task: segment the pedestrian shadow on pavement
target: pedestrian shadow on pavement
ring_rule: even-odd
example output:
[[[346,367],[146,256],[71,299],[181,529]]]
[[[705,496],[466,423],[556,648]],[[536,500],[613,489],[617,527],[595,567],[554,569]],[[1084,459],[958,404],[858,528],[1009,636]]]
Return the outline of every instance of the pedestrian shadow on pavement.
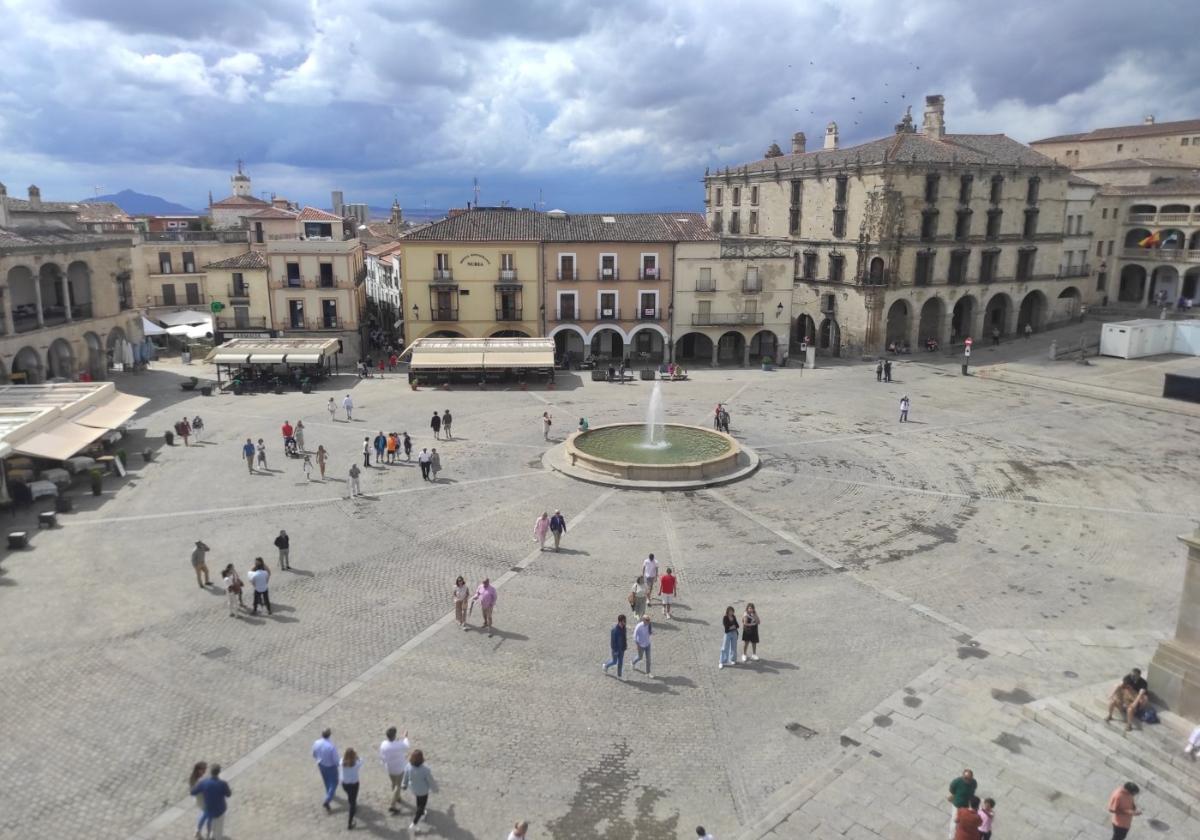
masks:
[[[350,499],[357,498],[366,500],[371,501],[379,501],[380,497],[367,494],[360,494],[356,497],[344,497]]]
[[[511,631],[501,630],[494,628],[490,628],[485,631],[481,630],[478,632],[487,632],[490,637],[497,637],[502,641],[510,639],[514,641],[528,641],[529,637],[525,635]]]
[[[224,597],[226,593],[222,587],[218,585],[212,586],[205,586],[204,589],[210,594],[216,595]]]
[[[672,610],[673,618],[667,621],[673,621],[704,626],[708,626],[710,622],[700,619],[685,617],[674,614],[680,608],[677,604],[673,606]]]
[[[569,555],[586,556],[590,556],[589,552],[583,550],[561,547],[558,549],[547,549],[551,553],[555,553]]]
[[[788,662],[759,659],[760,660],[740,663],[735,668],[751,672],[758,671],[768,673],[778,673],[783,670],[798,670],[798,666]]]
[[[302,569],[298,569],[295,567],[289,567],[286,571],[290,572],[297,575],[305,577],[314,577],[315,573],[309,570]]]
[[[684,676],[670,676],[668,677],[659,677],[657,680],[669,686],[687,688],[696,688],[695,682],[689,678]]]
[[[454,840],[477,840],[476,835],[458,825],[455,814],[455,805],[451,804],[445,812],[433,811],[431,817],[426,821],[432,824],[438,836]]]
[[[250,474],[255,476],[274,477],[275,472],[281,472],[283,471],[272,470],[268,469],[256,468],[254,472]]]
[[[458,483],[456,480],[447,478],[439,478],[430,480],[435,484],[451,484]]]
[[[646,679],[644,675],[632,676],[627,675],[624,681],[625,685],[629,686],[643,692],[654,694],[668,694],[672,695],[677,694],[664,680],[660,678],[652,681]]]

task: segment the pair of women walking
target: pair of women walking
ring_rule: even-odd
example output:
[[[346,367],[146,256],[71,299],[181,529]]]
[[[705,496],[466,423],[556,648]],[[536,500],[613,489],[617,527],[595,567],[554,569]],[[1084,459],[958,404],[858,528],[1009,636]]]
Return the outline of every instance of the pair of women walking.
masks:
[[[728,606],[722,620],[724,633],[718,669],[723,669],[727,664],[731,666],[737,664],[737,645],[739,624],[734,607]],[[759,628],[761,621],[753,603],[748,603],[741,624],[743,651],[741,661],[745,663],[748,657],[756,662],[759,658],[756,653],[759,640]]]

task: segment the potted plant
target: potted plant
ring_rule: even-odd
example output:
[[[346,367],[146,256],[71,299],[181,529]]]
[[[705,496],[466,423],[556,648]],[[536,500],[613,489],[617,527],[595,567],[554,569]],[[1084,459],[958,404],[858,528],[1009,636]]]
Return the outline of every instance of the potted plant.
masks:
[[[115,454],[119,459],[122,466],[128,466],[128,457],[127,452],[123,449],[119,449]]]
[[[195,389],[199,381],[197,377],[191,376],[185,381],[180,383],[181,389],[185,391],[191,391]]]
[[[154,451],[148,448],[143,450],[141,454],[145,463],[150,463],[154,456]]]
[[[89,473],[92,493],[95,497],[101,495],[103,480],[103,474],[101,470],[97,468],[92,468]]]
[[[773,360],[770,356],[764,355],[761,362],[762,370],[767,371],[771,370],[773,366]]]
[[[206,397],[211,396],[212,392],[212,384],[207,384],[200,387],[199,390],[202,395]]]
[[[174,441],[175,435],[173,431],[168,430],[164,434],[164,440],[168,446],[174,446]]]

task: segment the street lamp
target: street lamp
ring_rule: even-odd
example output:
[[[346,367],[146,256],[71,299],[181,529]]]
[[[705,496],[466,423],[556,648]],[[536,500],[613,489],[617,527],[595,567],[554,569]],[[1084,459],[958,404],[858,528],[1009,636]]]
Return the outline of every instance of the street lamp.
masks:
[[[414,303],[412,307],[413,319],[414,321],[419,320],[419,305]]]
[[[784,309],[784,306],[782,302],[777,302],[776,315],[777,318],[781,317]]]

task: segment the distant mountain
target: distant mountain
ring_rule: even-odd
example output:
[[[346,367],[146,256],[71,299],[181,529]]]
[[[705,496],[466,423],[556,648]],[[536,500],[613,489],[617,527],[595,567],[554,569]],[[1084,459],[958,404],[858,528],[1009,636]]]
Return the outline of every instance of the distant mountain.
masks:
[[[83,199],[81,203],[100,202],[111,202],[116,204],[129,215],[197,215],[198,211],[193,210],[181,205],[153,195],[143,194],[126,189],[114,194],[97,196]]]

